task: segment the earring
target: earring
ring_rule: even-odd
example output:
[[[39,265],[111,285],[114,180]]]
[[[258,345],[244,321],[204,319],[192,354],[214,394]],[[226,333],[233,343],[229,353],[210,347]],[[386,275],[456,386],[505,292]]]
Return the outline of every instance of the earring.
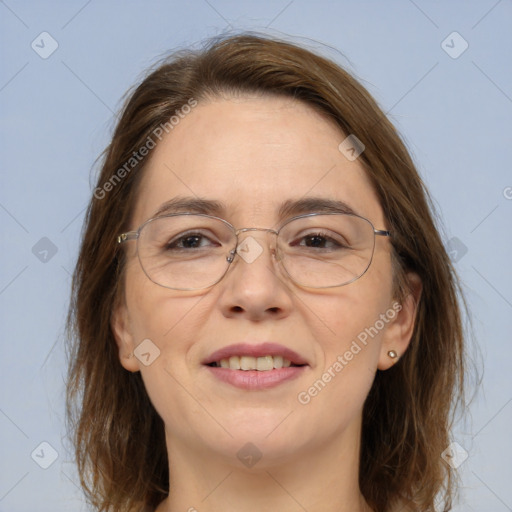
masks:
[[[387,354],[390,358],[395,359],[399,356],[398,355],[396,351],[392,350],[391,350],[387,352]]]

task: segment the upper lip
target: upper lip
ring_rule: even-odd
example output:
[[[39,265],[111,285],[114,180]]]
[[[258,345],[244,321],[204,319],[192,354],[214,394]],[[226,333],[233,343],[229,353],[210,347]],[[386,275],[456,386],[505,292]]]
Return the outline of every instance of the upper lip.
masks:
[[[308,361],[291,349],[279,344],[270,342],[258,343],[260,344],[241,343],[229,345],[212,353],[204,360],[202,364],[206,365],[236,356],[264,357],[265,356],[281,356],[285,359],[290,360],[292,364],[301,365],[308,365]]]

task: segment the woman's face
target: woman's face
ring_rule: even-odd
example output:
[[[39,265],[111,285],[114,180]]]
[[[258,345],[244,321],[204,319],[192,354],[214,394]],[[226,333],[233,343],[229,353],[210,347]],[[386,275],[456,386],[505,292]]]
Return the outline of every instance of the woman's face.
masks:
[[[128,256],[124,302],[114,314],[113,326],[123,366],[131,371],[140,371],[151,401],[165,423],[168,448],[177,452],[181,448],[239,464],[246,450],[263,454],[259,467],[305,455],[343,441],[357,447],[362,407],[378,368],[385,370],[395,362],[386,354],[390,350],[404,352],[412,329],[411,316],[393,301],[389,239],[377,235],[373,262],[365,275],[348,285],[326,289],[301,288],[284,276],[267,245],[275,239],[261,231],[240,233],[240,243],[249,237],[264,249],[254,260],[237,255],[225,277],[211,288],[198,291],[178,291],[162,287],[149,280],[137,259],[135,241],[125,243]],[[143,177],[132,219],[132,230],[154,215],[163,204],[176,197],[217,201],[223,210],[211,212],[237,227],[275,228],[279,223],[278,212],[283,203],[310,199],[342,201],[360,215],[370,220],[377,229],[388,229],[382,210],[360,162],[347,159],[337,147],[347,137],[332,123],[305,104],[289,99],[270,97],[248,97],[199,103],[154,149]],[[204,364],[214,352],[239,343],[258,350],[263,343],[274,343],[276,351],[293,350],[307,364],[290,372],[292,378],[258,388],[253,377],[238,385],[219,378],[220,372]],[[144,341],[144,356],[127,358]],[[244,370],[225,370],[243,376]]]

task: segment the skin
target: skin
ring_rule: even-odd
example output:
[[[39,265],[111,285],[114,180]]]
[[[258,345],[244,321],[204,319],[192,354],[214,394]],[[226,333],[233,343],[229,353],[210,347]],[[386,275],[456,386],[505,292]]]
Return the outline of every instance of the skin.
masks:
[[[136,242],[129,242],[124,301],[114,313],[112,322],[122,365],[131,372],[140,371],[151,400],[164,422],[170,465],[170,493],[157,512],[199,511],[254,512],[262,510],[344,512],[370,511],[359,490],[358,477],[362,408],[377,369],[384,371],[397,362],[387,355],[389,349],[404,354],[414,327],[415,303],[422,288],[416,276],[410,275],[413,293],[402,301],[402,309],[306,406],[299,403],[296,395],[310,387],[351,345],[357,335],[393,306],[390,240],[377,236],[373,262],[364,276],[349,285],[328,289],[304,289],[283,277],[266,244],[272,239],[261,232],[243,233],[241,240],[250,235],[264,247],[264,253],[250,264],[238,257],[222,281],[207,290],[189,292],[166,289],[148,280],[136,257]],[[292,99],[254,96],[203,101],[172,130],[153,151],[141,185],[131,224],[133,230],[152,216],[161,204],[176,196],[194,196],[222,201],[227,207],[221,216],[236,227],[276,227],[278,209],[283,201],[313,196],[346,201],[378,229],[387,229],[385,216],[360,162],[347,160],[337,147],[346,136],[333,123],[307,105]],[[310,365],[298,379],[264,391],[244,391],[216,380],[200,362],[213,351],[237,342],[256,343],[269,340],[290,347],[308,360]],[[131,355],[141,341],[148,338],[160,349],[160,356],[148,367]],[[262,453],[262,457],[251,469],[244,466],[235,454],[249,441]]]

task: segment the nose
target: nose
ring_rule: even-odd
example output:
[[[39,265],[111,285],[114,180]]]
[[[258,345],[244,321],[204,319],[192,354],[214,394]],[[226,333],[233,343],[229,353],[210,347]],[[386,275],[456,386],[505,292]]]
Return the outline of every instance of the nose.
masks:
[[[233,263],[223,280],[218,284],[222,289],[219,303],[223,314],[227,317],[244,317],[253,321],[259,321],[269,318],[278,319],[288,316],[292,308],[292,291],[278,267],[275,251],[275,244],[276,240],[271,231],[263,233],[253,229],[249,233],[245,232],[240,236],[236,252],[233,256]]]

